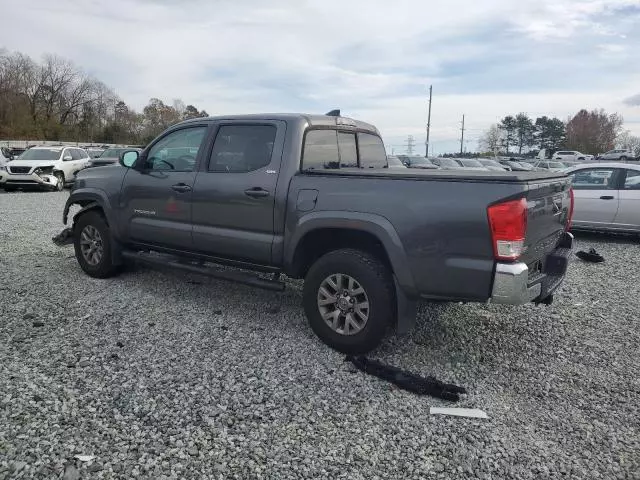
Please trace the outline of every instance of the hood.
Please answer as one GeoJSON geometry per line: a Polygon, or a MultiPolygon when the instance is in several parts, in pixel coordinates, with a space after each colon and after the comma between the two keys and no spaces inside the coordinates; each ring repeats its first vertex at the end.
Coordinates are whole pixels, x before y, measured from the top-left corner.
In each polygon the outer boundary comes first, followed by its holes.
{"type": "Polygon", "coordinates": [[[41,160],[37,161],[25,160],[12,160],[14,161],[7,162],[6,166],[10,167],[29,167],[33,168],[44,167],[54,167],[57,161],[53,160],[41,160]]]}
{"type": "Polygon", "coordinates": [[[108,192],[119,192],[122,184],[123,179],[130,169],[118,165],[110,165],[84,169],[78,172],[75,179],[74,190],[80,188],[96,188],[108,192]]]}
{"type": "Polygon", "coordinates": [[[94,158],[89,160],[89,166],[97,167],[98,166],[105,166],[117,164],[119,165],[119,159],[117,158],[105,157],[101,157],[97,158],[94,158]]]}

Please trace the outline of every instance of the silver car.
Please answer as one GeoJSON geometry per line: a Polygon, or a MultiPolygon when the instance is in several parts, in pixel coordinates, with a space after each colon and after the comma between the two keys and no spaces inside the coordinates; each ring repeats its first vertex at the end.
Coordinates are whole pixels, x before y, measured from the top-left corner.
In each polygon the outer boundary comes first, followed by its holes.
{"type": "Polygon", "coordinates": [[[597,158],[598,160],[611,161],[619,160],[620,161],[625,161],[634,158],[634,154],[630,150],[620,149],[615,149],[598,155],[597,158]]]}
{"type": "Polygon", "coordinates": [[[640,165],[621,163],[593,163],[571,167],[564,170],[572,179],[575,203],[574,209],[573,224],[574,229],[613,231],[635,233],[640,232],[640,165]]]}
{"type": "Polygon", "coordinates": [[[490,170],[477,160],[473,159],[464,159],[458,158],[454,160],[459,164],[465,169],[468,170],[487,171],[490,170]]]}
{"type": "Polygon", "coordinates": [[[568,167],[563,162],[555,161],[542,160],[537,162],[532,165],[536,168],[539,169],[547,170],[555,172],[558,171],[562,171],[568,167]]]}

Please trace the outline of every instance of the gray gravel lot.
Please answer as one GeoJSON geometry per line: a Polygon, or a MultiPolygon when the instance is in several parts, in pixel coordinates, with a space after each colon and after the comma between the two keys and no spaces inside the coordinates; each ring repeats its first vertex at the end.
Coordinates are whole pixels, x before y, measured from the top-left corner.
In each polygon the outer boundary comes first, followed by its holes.
{"type": "Polygon", "coordinates": [[[640,315],[640,246],[637,241],[597,236],[578,237],[580,248],[594,246],[606,257],[606,263],[592,266],[574,258],[567,281],[553,306],[423,305],[418,326],[408,337],[390,337],[374,356],[391,363],[468,387],[470,394],[456,406],[480,408],[488,412],[489,420],[429,416],[429,407],[450,405],[443,401],[412,395],[358,372],[316,339],[304,319],[299,285],[292,283],[282,295],[199,277],[137,268],[111,280],[94,280],[81,273],[70,247],[56,248],[49,239],[61,230],[60,217],[67,193],[0,193],[0,478],[351,478],[484,478],[576,478],[621,479],[640,478],[640,360],[638,324],[640,315]],[[88,463],[73,458],[77,453],[96,456],[88,463]]]}

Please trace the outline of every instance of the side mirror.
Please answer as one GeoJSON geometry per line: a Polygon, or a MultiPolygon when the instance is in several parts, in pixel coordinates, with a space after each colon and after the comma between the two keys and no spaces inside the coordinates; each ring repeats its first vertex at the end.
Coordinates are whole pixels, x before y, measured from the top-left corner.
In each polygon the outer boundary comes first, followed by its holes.
{"type": "Polygon", "coordinates": [[[139,157],[139,152],[134,150],[129,150],[122,153],[119,158],[119,163],[123,166],[128,168],[132,168],[137,161],[139,157]]]}
{"type": "Polygon", "coordinates": [[[71,161],[73,159],[71,155],[67,155],[63,157],[63,161],[71,161]]]}

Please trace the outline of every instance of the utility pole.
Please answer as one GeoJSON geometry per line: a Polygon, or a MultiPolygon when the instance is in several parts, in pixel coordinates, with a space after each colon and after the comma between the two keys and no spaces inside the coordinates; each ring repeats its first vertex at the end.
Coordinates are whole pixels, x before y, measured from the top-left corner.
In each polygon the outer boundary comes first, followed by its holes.
{"type": "Polygon", "coordinates": [[[407,153],[408,155],[412,155],[415,142],[413,135],[409,135],[407,139],[407,153]]]}
{"type": "Polygon", "coordinates": [[[464,136],[465,126],[465,116],[463,113],[462,120],[461,134],[460,151],[461,156],[463,153],[464,136]]]}
{"type": "Polygon", "coordinates": [[[429,157],[429,152],[430,130],[430,120],[431,116],[432,94],[432,85],[430,85],[429,90],[428,116],[426,130],[426,150],[425,157],[429,157]]]}

